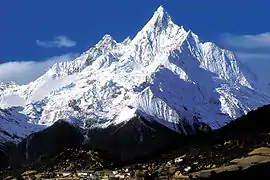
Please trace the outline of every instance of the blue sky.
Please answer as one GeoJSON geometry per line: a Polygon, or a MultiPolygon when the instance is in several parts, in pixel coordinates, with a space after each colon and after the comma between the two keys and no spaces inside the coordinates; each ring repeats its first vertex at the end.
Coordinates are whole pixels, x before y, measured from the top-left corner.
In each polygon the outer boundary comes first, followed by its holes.
{"type": "Polygon", "coordinates": [[[35,78],[41,74],[50,66],[55,62],[69,60],[88,49],[101,39],[104,34],[111,34],[115,40],[120,41],[124,40],[128,36],[133,37],[151,17],[155,10],[162,4],[177,25],[181,25],[199,35],[200,39],[204,41],[213,41],[222,47],[235,51],[241,60],[246,62],[249,66],[263,76],[269,75],[265,72],[270,70],[270,24],[268,21],[270,4],[270,0],[229,0],[225,1],[209,0],[195,0],[191,1],[185,0],[101,0],[97,1],[83,0],[48,0],[44,1],[30,0],[2,0],[0,6],[0,81],[14,80],[20,83],[25,83],[35,78]],[[21,78],[23,73],[25,78],[21,78]]]}

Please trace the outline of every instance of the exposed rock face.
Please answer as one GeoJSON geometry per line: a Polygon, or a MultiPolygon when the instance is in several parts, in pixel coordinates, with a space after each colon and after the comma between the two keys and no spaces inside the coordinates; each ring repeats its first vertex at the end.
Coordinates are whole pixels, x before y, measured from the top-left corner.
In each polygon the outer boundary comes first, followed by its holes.
{"type": "Polygon", "coordinates": [[[74,126],[63,120],[59,120],[51,126],[44,130],[37,133],[32,134],[26,138],[20,143],[18,145],[15,151],[11,157],[11,164],[16,166],[17,165],[29,165],[40,160],[44,157],[51,156],[55,155],[69,148],[80,146],[82,143],[84,138],[82,134],[78,128],[74,126]]]}

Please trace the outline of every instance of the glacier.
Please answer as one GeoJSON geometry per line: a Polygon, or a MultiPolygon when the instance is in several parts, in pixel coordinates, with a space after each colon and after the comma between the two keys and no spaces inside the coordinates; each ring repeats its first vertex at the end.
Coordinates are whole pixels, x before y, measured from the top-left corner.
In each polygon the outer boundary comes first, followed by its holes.
{"type": "MultiPolygon", "coordinates": [[[[258,84],[256,75],[249,70],[243,63],[236,59],[234,53],[219,47],[211,42],[201,42],[198,36],[190,30],[185,30],[183,26],[176,25],[161,5],[145,26],[132,38],[128,37],[122,42],[118,42],[109,35],[105,35],[97,44],[72,61],[60,62],[53,65],[45,74],[29,84],[21,85],[0,83],[0,109],[2,109],[0,113],[0,130],[19,136],[15,142],[29,134],[40,130],[51,125],[59,119],[64,119],[83,128],[100,127],[106,128],[111,125],[123,123],[138,115],[142,116],[147,120],[157,122],[179,133],[188,134],[194,132],[194,125],[203,123],[214,129],[218,128],[256,108],[269,103],[270,99],[269,92],[263,91],[258,84]]],[[[13,140],[4,133],[0,134],[1,139],[13,140]]]]}

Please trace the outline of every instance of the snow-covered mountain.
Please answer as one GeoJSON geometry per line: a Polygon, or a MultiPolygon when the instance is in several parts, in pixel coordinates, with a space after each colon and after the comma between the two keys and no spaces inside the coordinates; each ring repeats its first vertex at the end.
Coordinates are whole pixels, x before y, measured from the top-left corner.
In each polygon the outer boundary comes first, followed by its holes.
{"type": "MultiPolygon", "coordinates": [[[[237,60],[232,52],[220,48],[212,42],[201,42],[196,34],[174,23],[163,7],[159,7],[150,20],[133,39],[128,38],[122,42],[116,42],[110,35],[106,35],[93,47],[72,61],[57,63],[38,79],[28,84],[20,86],[13,83],[8,85],[0,84],[0,108],[13,112],[6,115],[0,114],[0,129],[12,134],[16,134],[21,137],[30,132],[39,130],[52,124],[59,119],[65,119],[82,127],[91,127],[100,126],[105,128],[109,125],[117,124],[127,121],[138,114],[150,121],[154,121],[164,125],[175,131],[186,134],[194,131],[194,125],[206,124],[214,129],[221,127],[230,121],[246,113],[250,110],[269,103],[270,97],[257,86],[256,77],[246,66],[237,60]],[[10,124],[3,123],[5,119],[10,124]],[[12,128],[12,122],[16,128],[12,128]]],[[[2,133],[3,137],[7,136],[2,133]]]]}

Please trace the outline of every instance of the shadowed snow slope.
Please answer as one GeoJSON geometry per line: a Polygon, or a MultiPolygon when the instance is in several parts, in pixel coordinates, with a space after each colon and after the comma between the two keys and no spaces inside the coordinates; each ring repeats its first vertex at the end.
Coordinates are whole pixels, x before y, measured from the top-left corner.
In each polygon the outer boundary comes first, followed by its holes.
{"type": "MultiPolygon", "coordinates": [[[[230,121],[246,113],[250,110],[269,103],[270,99],[267,93],[263,93],[257,85],[256,76],[247,69],[242,63],[237,60],[232,52],[222,49],[210,42],[200,42],[198,36],[173,23],[169,15],[164,11],[163,7],[159,7],[150,20],[133,39],[127,38],[123,43],[116,42],[110,35],[106,35],[93,47],[72,61],[57,63],[47,72],[36,80],[28,84],[20,86],[13,84],[8,86],[0,84],[0,108],[5,109],[15,106],[20,106],[19,116],[8,116],[19,122],[23,121],[31,124],[49,126],[59,119],[65,119],[82,127],[108,127],[108,125],[118,124],[128,120],[138,114],[150,120],[155,121],[183,134],[193,133],[194,125],[206,124],[213,129],[222,127],[230,121]]],[[[4,127],[5,131],[23,137],[26,133],[17,133],[18,129],[4,127]]],[[[19,131],[23,131],[26,129],[21,127],[19,131]]],[[[34,128],[37,132],[40,128],[34,128]]]]}

